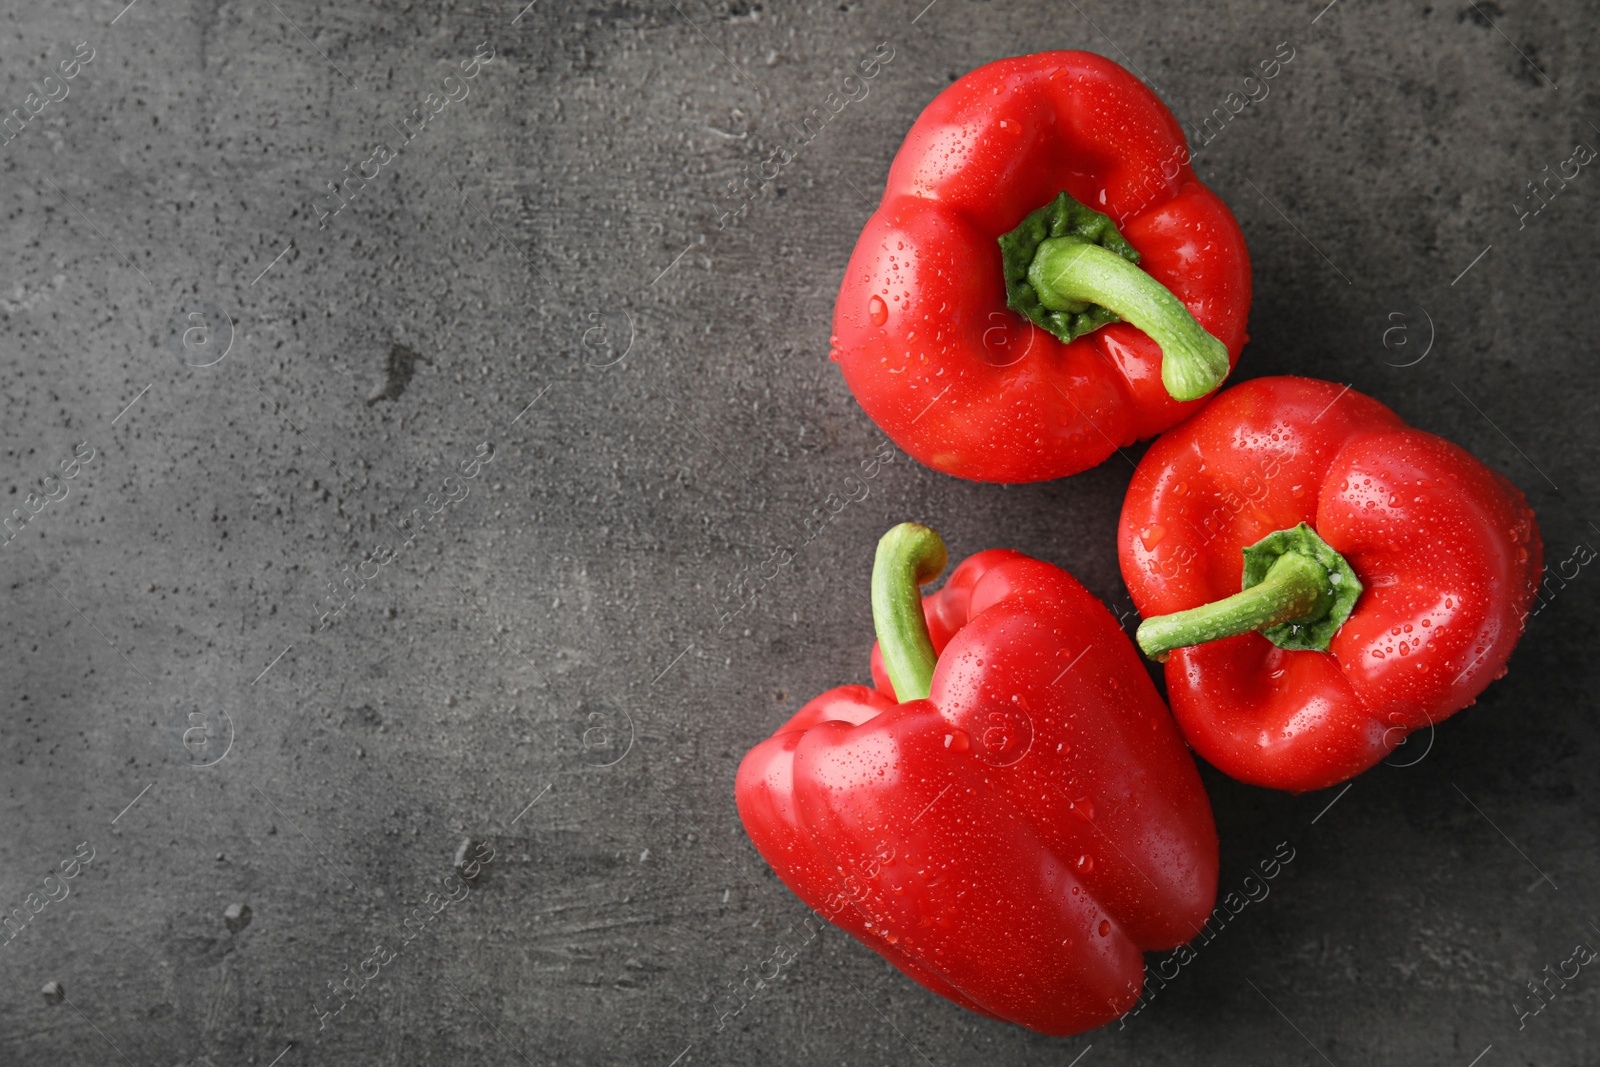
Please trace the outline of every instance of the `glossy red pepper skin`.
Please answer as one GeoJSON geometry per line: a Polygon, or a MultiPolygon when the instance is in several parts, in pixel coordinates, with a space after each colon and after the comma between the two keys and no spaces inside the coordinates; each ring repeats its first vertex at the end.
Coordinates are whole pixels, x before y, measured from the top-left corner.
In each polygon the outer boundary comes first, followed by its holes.
{"type": "Polygon", "coordinates": [[[1167,693],[1180,728],[1198,754],[1235,779],[1298,792],[1337,784],[1380,761],[1412,731],[1437,723],[1473,701],[1504,669],[1524,626],[1542,568],[1542,543],[1533,513],[1516,487],[1460,447],[1408,425],[1381,403],[1338,384],[1295,377],[1256,379],[1221,392],[1202,413],[1162,437],[1148,450],[1129,487],[1119,527],[1122,574],[1137,607],[1147,618],[1211,603],[1240,590],[1243,546],[1305,521],[1352,565],[1365,590],[1326,652],[1283,650],[1252,632],[1172,652],[1166,663],[1167,693]]]}
{"type": "Polygon", "coordinates": [[[1105,607],[1064,571],[1010,551],[992,550],[968,558],[922,606],[938,656],[929,699],[897,703],[888,687],[842,686],[817,697],[743,759],[735,792],[742,821],[761,855],[807,905],[879,953],[919,984],[974,1011],[1059,1036],[1079,1032],[1114,1019],[1134,1005],[1143,983],[1142,951],[1174,947],[1198,933],[1214,902],[1218,865],[1217,840],[1210,807],[1193,762],[1131,644],[1105,607]]]}
{"type": "Polygon", "coordinates": [[[1011,483],[1057,478],[1095,466],[1121,446],[1155,435],[1196,411],[1203,400],[1180,403],[1169,396],[1160,378],[1161,350],[1147,335],[1127,323],[1115,323],[1066,344],[1007,308],[998,238],[1062,191],[1112,218],[1142,257],[1139,266],[1173,292],[1205,330],[1222,342],[1234,364],[1244,343],[1252,280],[1244,237],[1226,205],[1194,177],[1181,127],[1156,95],[1119,65],[1088,52],[1060,51],[1000,60],[969,73],[941,92],[913,125],[891,168],[882,202],[865,227],[842,280],[835,312],[833,354],[861,407],[896,444],[927,466],[962,478],[1011,483]]]}

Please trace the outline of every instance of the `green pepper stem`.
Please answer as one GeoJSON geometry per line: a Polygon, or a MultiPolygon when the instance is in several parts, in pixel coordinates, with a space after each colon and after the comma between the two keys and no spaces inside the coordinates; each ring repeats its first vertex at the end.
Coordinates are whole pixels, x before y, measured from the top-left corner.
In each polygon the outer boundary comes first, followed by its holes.
{"type": "Polygon", "coordinates": [[[924,614],[919,587],[937,578],[947,564],[946,545],[935,531],[919,524],[907,522],[891,528],[879,541],[871,581],[871,598],[875,628],[886,671],[900,702],[928,698],[936,658],[924,614]]]}
{"type": "Polygon", "coordinates": [[[1218,601],[1168,615],[1146,618],[1137,629],[1136,639],[1141,649],[1153,659],[1163,660],[1169,651],[1280,625],[1316,622],[1327,615],[1334,600],[1334,587],[1326,568],[1309,557],[1292,551],[1279,556],[1258,584],[1218,601]]]}
{"type": "Polygon", "coordinates": [[[1194,400],[1214,390],[1230,371],[1228,351],[1219,340],[1205,331],[1173,293],[1142,269],[1112,251],[1074,236],[1047,238],[1040,243],[1026,275],[1043,306],[1052,311],[1078,312],[1090,305],[1102,306],[1146,333],[1162,349],[1162,380],[1170,395],[1181,401],[1194,400]]]}

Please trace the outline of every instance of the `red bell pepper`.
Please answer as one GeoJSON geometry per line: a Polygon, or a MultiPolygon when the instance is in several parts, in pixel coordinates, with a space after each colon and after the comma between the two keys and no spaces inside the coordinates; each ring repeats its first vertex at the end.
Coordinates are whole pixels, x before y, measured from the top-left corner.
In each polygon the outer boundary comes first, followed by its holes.
{"type": "Polygon", "coordinates": [[[1542,543],[1533,513],[1516,487],[1460,447],[1406,424],[1385,406],[1345,386],[1297,377],[1255,379],[1224,392],[1199,414],[1152,445],[1134,475],[1120,519],[1119,552],[1124,579],[1144,619],[1137,637],[1146,654],[1165,659],[1169,700],[1181,730],[1198,753],[1227,774],[1253,784],[1298,791],[1329,787],[1375,764],[1417,729],[1436,724],[1473,701],[1505,668],[1524,626],[1542,568],[1542,543]]]}
{"type": "Polygon", "coordinates": [[[1252,284],[1245,240],[1228,208],[1194,176],[1181,126],[1156,96],[1121,66],[1091,53],[1063,51],[1006,59],[978,68],[946,88],[915,122],[892,164],[882,202],[865,227],[842,280],[834,317],[833,357],[864,410],[905,452],[943,473],[984,481],[1027,482],[1064,476],[1095,466],[1117,449],[1179,423],[1226,376],[1243,345],[1252,284]]]}
{"type": "Polygon", "coordinates": [[[892,529],[879,544],[872,582],[873,612],[887,679],[880,690],[852,684],[824,692],[746,756],[737,775],[736,796],[742,822],[761,855],[807,905],[878,952],[915,981],[973,1011],[1060,1036],[1113,1020],[1134,1005],[1143,985],[1142,951],[1176,946],[1198,933],[1215,900],[1219,849],[1211,812],[1194,765],[1136,652],[1105,607],[1064,571],[1009,550],[983,551],[956,567],[942,591],[923,599],[917,591],[945,568],[945,547],[934,531],[908,522],[892,529]]]}

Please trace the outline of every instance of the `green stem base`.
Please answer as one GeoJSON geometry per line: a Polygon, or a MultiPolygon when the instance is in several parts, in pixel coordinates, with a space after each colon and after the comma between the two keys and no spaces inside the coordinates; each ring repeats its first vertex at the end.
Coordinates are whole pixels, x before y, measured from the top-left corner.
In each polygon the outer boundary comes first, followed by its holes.
{"type": "Polygon", "coordinates": [[[1173,293],[1138,266],[1139,256],[1108,216],[1089,208],[1062,192],[1053,202],[1029,214],[1014,230],[1000,238],[1008,306],[1067,343],[1110,322],[1126,321],[1145,332],[1162,349],[1162,380],[1170,395],[1181,401],[1198,399],[1218,387],[1230,371],[1227,348],[1203,329],[1173,293]]]}
{"type": "Polygon", "coordinates": [[[1333,636],[1347,619],[1364,587],[1346,560],[1305,523],[1276,532],[1243,550],[1245,561],[1241,592],[1209,604],[1143,621],[1135,634],[1140,649],[1159,662],[1172,650],[1256,631],[1283,649],[1328,651],[1333,636]]]}

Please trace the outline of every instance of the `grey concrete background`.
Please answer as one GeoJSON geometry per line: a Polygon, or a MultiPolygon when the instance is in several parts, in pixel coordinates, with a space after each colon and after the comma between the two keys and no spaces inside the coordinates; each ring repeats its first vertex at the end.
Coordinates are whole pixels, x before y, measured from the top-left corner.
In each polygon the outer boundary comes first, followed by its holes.
{"type": "Polygon", "coordinates": [[[0,12],[0,108],[9,113],[83,41],[95,56],[0,152],[0,341],[7,510],[84,441],[95,455],[4,551],[1,910],[34,917],[0,949],[0,1062],[83,1064],[658,1064],[1569,1064],[1594,1062],[1600,976],[1584,968],[1535,1015],[1528,982],[1599,940],[1593,568],[1581,568],[1532,623],[1507,677],[1417,748],[1339,790],[1296,797],[1243,787],[1204,768],[1222,836],[1224,892],[1287,840],[1296,859],[1127,1026],[1056,1041],[972,1016],[921,991],[841,933],[827,932],[719,1033],[715,1002],[805,914],[743,837],[730,792],[739,756],[814,693],[867,675],[867,577],[875,537],[905,517],[937,524],[955,556],[1005,544],[1068,567],[1118,611],[1130,611],[1113,554],[1116,517],[1130,469],[1121,459],[1058,483],[1008,489],[953,481],[897,459],[808,544],[799,527],[882,442],[826,358],[833,294],[902,135],[941,86],[990,59],[1051,48],[1089,48],[1136,68],[1192,128],[1284,41],[1294,60],[1199,156],[1199,172],[1231,205],[1252,245],[1256,296],[1240,377],[1292,372],[1348,382],[1481,456],[1529,493],[1555,566],[1596,541],[1596,174],[1588,165],[1535,216],[1525,183],[1599,141],[1593,5],[1526,0],[1006,4],[965,0],[777,5],[736,0],[339,4],[300,0],[73,0],[0,12]],[[718,193],[882,42],[895,57],[738,220],[718,228],[718,193]],[[494,58],[324,229],[312,205],[484,43],[494,58]],[[329,983],[356,974],[446,874],[464,837],[493,843],[494,859],[335,1017],[329,983]],[[431,494],[467,488],[323,630],[324,591],[431,494]],[[725,628],[728,583],[787,547],[796,555],[725,628]],[[42,895],[81,842],[93,856],[53,903],[42,895]],[[472,481],[444,481],[483,441],[494,457],[472,481]],[[248,926],[226,929],[230,904],[251,908],[248,926]]]}

